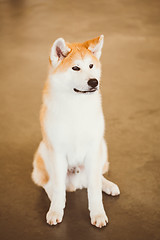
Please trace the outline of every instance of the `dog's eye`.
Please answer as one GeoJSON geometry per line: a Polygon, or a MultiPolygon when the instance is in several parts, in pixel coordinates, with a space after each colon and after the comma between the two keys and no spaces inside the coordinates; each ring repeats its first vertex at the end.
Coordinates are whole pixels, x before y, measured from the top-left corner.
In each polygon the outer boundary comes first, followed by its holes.
{"type": "Polygon", "coordinates": [[[79,71],[81,69],[77,66],[75,66],[71,68],[75,71],[79,71]]]}
{"type": "Polygon", "coordinates": [[[93,64],[90,64],[89,67],[90,69],[93,68],[93,64]]]}

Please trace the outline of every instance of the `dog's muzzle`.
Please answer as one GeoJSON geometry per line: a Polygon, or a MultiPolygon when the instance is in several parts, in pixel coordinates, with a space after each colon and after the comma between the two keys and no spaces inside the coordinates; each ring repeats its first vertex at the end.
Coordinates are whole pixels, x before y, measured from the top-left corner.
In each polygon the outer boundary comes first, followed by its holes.
{"type": "Polygon", "coordinates": [[[90,79],[89,79],[87,83],[90,88],[89,89],[89,90],[84,91],[76,89],[75,87],[74,90],[74,91],[78,93],[90,93],[94,92],[98,90],[97,85],[98,87],[98,80],[94,78],[90,79]]]}

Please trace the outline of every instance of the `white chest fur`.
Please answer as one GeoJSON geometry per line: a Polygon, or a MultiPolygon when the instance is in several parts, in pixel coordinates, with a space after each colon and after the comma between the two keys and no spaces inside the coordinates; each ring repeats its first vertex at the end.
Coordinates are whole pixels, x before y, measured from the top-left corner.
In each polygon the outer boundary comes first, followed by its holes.
{"type": "Polygon", "coordinates": [[[102,110],[101,105],[101,98],[100,93],[97,92],[93,94],[87,94],[85,95],[74,93],[68,96],[60,94],[56,95],[47,102],[47,110],[48,108],[45,124],[45,128],[50,141],[53,145],[54,149],[57,151],[63,152],[67,158],[69,165],[80,164],[82,163],[87,153],[95,144],[102,139],[104,131],[104,122],[102,110]]]}

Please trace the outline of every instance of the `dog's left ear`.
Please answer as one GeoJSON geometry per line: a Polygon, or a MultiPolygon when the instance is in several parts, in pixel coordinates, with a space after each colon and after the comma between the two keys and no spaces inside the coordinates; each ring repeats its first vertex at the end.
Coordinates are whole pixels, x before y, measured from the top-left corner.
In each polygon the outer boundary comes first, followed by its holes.
{"type": "Polygon", "coordinates": [[[57,66],[57,64],[59,64],[68,54],[71,50],[66,44],[64,39],[62,38],[58,38],[53,44],[51,49],[50,58],[51,61],[53,66],[57,66]]]}
{"type": "Polygon", "coordinates": [[[98,59],[100,59],[102,47],[103,47],[104,37],[103,35],[100,36],[91,40],[87,41],[83,43],[85,47],[89,49],[97,58],[98,59]]]}

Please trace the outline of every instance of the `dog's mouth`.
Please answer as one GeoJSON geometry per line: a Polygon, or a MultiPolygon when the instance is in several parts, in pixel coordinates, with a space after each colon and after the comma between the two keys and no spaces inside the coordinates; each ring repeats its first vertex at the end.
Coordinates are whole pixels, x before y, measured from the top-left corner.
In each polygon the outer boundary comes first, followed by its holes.
{"type": "Polygon", "coordinates": [[[75,88],[73,90],[78,93],[85,93],[83,94],[87,93],[91,93],[97,91],[97,88],[91,88],[90,90],[86,91],[79,90],[75,88]]]}

